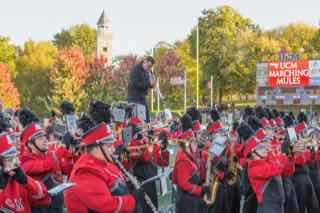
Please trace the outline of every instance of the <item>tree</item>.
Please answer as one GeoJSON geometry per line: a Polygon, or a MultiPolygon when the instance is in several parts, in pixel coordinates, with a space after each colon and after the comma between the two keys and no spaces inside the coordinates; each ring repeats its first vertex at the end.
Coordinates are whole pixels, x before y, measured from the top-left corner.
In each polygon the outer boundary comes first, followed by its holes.
{"type": "Polygon", "coordinates": [[[67,48],[59,51],[57,58],[54,64],[53,68],[50,73],[50,79],[52,86],[51,92],[52,96],[49,99],[49,108],[57,108],[62,101],[65,100],[69,101],[74,104],[76,108],[81,110],[85,108],[84,104],[83,104],[86,97],[85,91],[83,89],[88,73],[86,64],[85,59],[80,50],[75,48],[67,48]]]}
{"type": "Polygon", "coordinates": [[[314,38],[317,32],[317,28],[314,26],[309,25],[304,23],[293,23],[295,24],[290,24],[287,26],[277,28],[273,30],[274,35],[276,39],[278,39],[281,43],[283,48],[292,53],[299,53],[301,59],[306,59],[313,58],[314,54],[313,50],[312,41],[314,38]]]}
{"type": "Polygon", "coordinates": [[[112,68],[114,68],[110,66],[106,66],[107,62],[105,58],[99,58],[93,57],[88,63],[88,77],[87,77],[84,85],[84,89],[87,95],[87,102],[94,99],[105,101],[110,101],[108,100],[112,99],[112,94],[108,92],[112,79],[112,68]]]}
{"type": "Polygon", "coordinates": [[[127,97],[127,91],[128,79],[129,73],[132,68],[138,61],[138,57],[134,55],[127,55],[123,56],[118,56],[115,60],[115,66],[106,66],[106,60],[102,58],[94,58],[88,63],[89,67],[88,73],[88,77],[86,80],[85,87],[84,87],[87,94],[87,101],[94,99],[102,100],[110,103],[114,101],[125,101],[127,97]]]}
{"type": "MultiPolygon", "coordinates": [[[[182,64],[183,64],[184,70],[187,74],[187,97],[193,97],[188,99],[187,100],[187,105],[191,105],[192,103],[192,98],[196,98],[196,85],[197,87],[196,81],[197,75],[196,77],[197,67],[196,60],[193,56],[192,58],[191,44],[186,40],[181,42],[177,42],[176,46],[176,52],[180,59],[182,64]]],[[[203,79],[202,74],[204,73],[200,71],[199,74],[199,79],[203,79]]],[[[202,94],[204,94],[203,91],[202,94]]]]}
{"type": "MultiPolygon", "coordinates": [[[[232,8],[228,6],[223,6],[216,9],[203,10],[201,17],[199,19],[199,28],[200,62],[203,69],[203,76],[204,80],[201,87],[203,87],[211,75],[213,76],[213,85],[218,98],[218,102],[221,103],[222,99],[227,87],[230,85],[230,77],[235,76],[233,73],[238,71],[236,70],[237,66],[243,58],[243,54],[241,52],[241,46],[239,43],[240,39],[237,39],[242,32],[253,31],[259,31],[259,28],[253,24],[251,20],[242,16],[232,8]]],[[[194,29],[189,37],[189,39],[193,52],[193,56],[195,56],[196,42],[196,30],[194,29]]]]}
{"type": "Polygon", "coordinates": [[[50,96],[51,87],[50,83],[49,74],[52,68],[58,52],[56,47],[50,42],[35,42],[31,40],[25,42],[23,51],[20,54],[17,59],[17,76],[15,81],[19,91],[21,95],[21,101],[22,105],[26,105],[34,111],[39,115],[44,115],[45,111],[43,104],[43,100],[50,96]]]}
{"type": "Polygon", "coordinates": [[[6,37],[0,36],[0,63],[3,63],[8,65],[10,72],[14,79],[16,74],[15,71],[16,70],[15,63],[15,59],[17,48],[13,45],[8,37],[6,37]]]}
{"type": "Polygon", "coordinates": [[[267,32],[246,31],[239,34],[239,51],[238,53],[241,57],[241,59],[232,73],[229,80],[229,88],[227,88],[230,94],[245,95],[254,94],[256,86],[256,63],[264,61],[274,61],[278,60],[278,55],[282,47],[280,41],[273,37],[267,32]]]}
{"type": "Polygon", "coordinates": [[[310,46],[311,45],[313,49],[313,54],[315,54],[315,55],[311,57],[313,58],[319,58],[320,56],[320,29],[318,29],[311,41],[311,42],[310,46]]]}
{"type": "Polygon", "coordinates": [[[7,65],[2,63],[0,63],[0,77],[1,75],[0,82],[0,100],[1,100],[4,107],[5,108],[12,108],[16,109],[20,104],[19,98],[19,94],[17,89],[14,85],[12,81],[11,73],[7,65]]]}
{"type": "Polygon", "coordinates": [[[170,78],[184,75],[184,71],[185,69],[179,56],[176,52],[175,50],[167,50],[156,62],[155,66],[155,70],[157,71],[158,78],[160,79],[159,86],[163,95],[165,96],[165,100],[167,104],[171,103],[170,104],[172,108],[177,107],[180,109],[182,108],[184,102],[183,99],[183,89],[180,89],[180,93],[176,86],[171,85],[170,82],[170,78]]]}
{"type": "Polygon", "coordinates": [[[64,29],[59,33],[55,34],[54,37],[53,43],[60,49],[75,47],[79,48],[86,57],[89,58],[95,53],[96,47],[96,30],[88,25],[86,24],[79,24],[81,25],[77,25],[73,26],[66,30],[64,29]]]}
{"type": "Polygon", "coordinates": [[[126,100],[127,98],[127,92],[128,84],[129,74],[133,67],[134,66],[139,62],[139,60],[138,56],[134,55],[123,55],[115,58],[115,63],[116,61],[117,66],[114,67],[113,74],[113,84],[112,90],[115,94],[115,100],[126,100]]]}

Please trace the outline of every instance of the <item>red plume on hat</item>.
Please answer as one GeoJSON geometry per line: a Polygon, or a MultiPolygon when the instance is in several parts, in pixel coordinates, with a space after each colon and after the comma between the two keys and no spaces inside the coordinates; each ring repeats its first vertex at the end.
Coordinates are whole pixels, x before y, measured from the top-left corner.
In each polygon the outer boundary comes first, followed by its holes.
{"type": "Polygon", "coordinates": [[[269,122],[272,128],[278,127],[277,126],[276,121],[274,119],[270,119],[269,122]]]}
{"type": "Polygon", "coordinates": [[[21,135],[21,141],[23,145],[25,145],[32,139],[36,139],[37,137],[44,136],[46,135],[45,131],[42,129],[40,125],[34,122],[28,124],[23,131],[21,135]]]}
{"type": "Polygon", "coordinates": [[[306,123],[303,122],[299,123],[297,126],[296,124],[295,130],[297,135],[301,134],[307,127],[306,123]]]}
{"type": "Polygon", "coordinates": [[[10,138],[9,135],[5,134],[1,134],[3,135],[0,135],[0,156],[2,157],[6,157],[15,156],[17,154],[17,150],[10,138]]]}
{"type": "Polygon", "coordinates": [[[260,128],[257,132],[256,130],[255,136],[257,139],[261,141],[262,140],[266,137],[266,133],[264,129],[260,128]]]}
{"type": "Polygon", "coordinates": [[[201,129],[201,125],[199,120],[195,120],[197,121],[194,121],[193,126],[193,130],[195,131],[199,131],[201,129]]]}
{"type": "Polygon", "coordinates": [[[277,117],[275,120],[276,124],[279,126],[284,126],[284,122],[282,118],[281,117],[277,117]]]}
{"type": "Polygon", "coordinates": [[[96,144],[102,144],[113,143],[115,140],[114,136],[111,130],[107,124],[103,122],[101,123],[92,129],[87,132],[83,137],[81,141],[81,146],[86,146],[96,144]]]}
{"type": "Polygon", "coordinates": [[[269,120],[265,117],[264,117],[260,119],[259,122],[263,127],[267,127],[271,125],[270,124],[269,120]]]}
{"type": "Polygon", "coordinates": [[[220,122],[218,121],[214,122],[211,124],[212,125],[208,127],[208,133],[210,134],[214,134],[218,132],[218,131],[222,129],[222,126],[220,122]]]}

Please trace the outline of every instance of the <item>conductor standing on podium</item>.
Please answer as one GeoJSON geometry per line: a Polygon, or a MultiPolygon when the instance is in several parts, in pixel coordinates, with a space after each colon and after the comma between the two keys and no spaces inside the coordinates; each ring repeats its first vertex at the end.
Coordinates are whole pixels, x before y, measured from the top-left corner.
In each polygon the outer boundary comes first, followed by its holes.
{"type": "Polygon", "coordinates": [[[128,103],[134,103],[144,105],[146,109],[146,122],[149,123],[150,119],[147,98],[149,88],[150,89],[154,87],[156,83],[155,78],[154,79],[152,72],[151,74],[151,69],[155,62],[155,61],[152,56],[147,56],[139,63],[133,67],[131,71],[129,76],[128,89],[128,103]]]}

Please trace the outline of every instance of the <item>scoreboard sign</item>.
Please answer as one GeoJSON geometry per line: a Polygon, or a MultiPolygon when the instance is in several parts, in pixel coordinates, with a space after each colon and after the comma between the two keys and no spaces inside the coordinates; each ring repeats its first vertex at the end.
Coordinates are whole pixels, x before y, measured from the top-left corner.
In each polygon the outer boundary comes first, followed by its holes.
{"type": "Polygon", "coordinates": [[[309,84],[310,77],[309,68],[309,63],[306,59],[305,61],[290,61],[276,62],[272,62],[268,63],[268,85],[271,87],[295,87],[308,86],[309,84]]]}
{"type": "Polygon", "coordinates": [[[320,104],[320,80],[320,60],[291,60],[289,61],[275,61],[258,63],[256,69],[256,89],[257,87],[256,96],[257,104],[278,105],[286,105],[297,104],[299,105],[320,104]]]}

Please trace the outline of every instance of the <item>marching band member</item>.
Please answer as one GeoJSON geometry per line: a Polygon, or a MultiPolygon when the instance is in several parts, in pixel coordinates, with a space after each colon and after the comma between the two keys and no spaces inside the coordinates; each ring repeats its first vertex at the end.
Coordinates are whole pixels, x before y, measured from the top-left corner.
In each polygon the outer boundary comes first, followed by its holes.
{"type": "Polygon", "coordinates": [[[305,145],[301,144],[295,144],[293,149],[295,165],[295,171],[292,177],[293,184],[294,184],[297,195],[297,197],[299,208],[299,212],[306,212],[311,213],[312,209],[316,209],[319,205],[318,202],[312,182],[309,176],[309,169],[307,165],[306,164],[306,160],[305,151],[304,149],[305,145]]]}
{"type": "MultiPolygon", "coordinates": [[[[306,150],[306,146],[303,141],[299,141],[294,145],[293,150],[295,165],[295,171],[292,177],[292,180],[296,190],[298,203],[299,207],[299,212],[305,212],[309,213],[318,212],[316,211],[319,207],[319,202],[317,199],[316,192],[309,175],[310,171],[307,164],[310,159],[309,151],[306,150]]],[[[306,118],[301,112],[298,116],[298,123],[295,127],[296,135],[301,136],[306,128],[306,118]]]]}
{"type": "Polygon", "coordinates": [[[0,172],[0,208],[6,208],[16,213],[31,213],[31,207],[40,206],[45,206],[50,204],[50,199],[47,192],[46,187],[41,183],[26,175],[19,165],[17,158],[18,156],[16,147],[12,145],[12,142],[10,138],[7,134],[2,134],[0,137],[0,165],[1,163],[0,172]]]}
{"type": "Polygon", "coordinates": [[[135,191],[132,196],[129,192],[125,178],[113,161],[112,156],[114,153],[114,149],[113,144],[115,140],[113,134],[108,126],[102,122],[95,127],[83,135],[81,142],[81,146],[84,152],[75,165],[69,180],[77,185],[65,192],[65,200],[67,209],[69,213],[106,212],[104,213],[113,212],[125,213],[140,209],[138,200],[141,200],[141,194],[139,191],[135,191]]]}
{"type": "Polygon", "coordinates": [[[209,186],[201,186],[199,166],[196,158],[197,144],[191,140],[193,136],[192,129],[192,121],[191,117],[186,113],[181,119],[182,129],[183,133],[179,140],[179,144],[180,148],[178,151],[172,175],[172,181],[177,187],[176,213],[185,213],[202,212],[203,208],[201,202],[203,194],[209,194],[210,190],[209,186]]]}
{"type": "Polygon", "coordinates": [[[258,202],[257,213],[284,213],[284,202],[285,197],[282,182],[281,174],[283,169],[281,164],[268,158],[268,142],[259,142],[253,139],[246,145],[248,148],[251,156],[248,158],[252,158],[248,162],[248,174],[250,183],[255,193],[258,202]]]}
{"type": "MultiPolygon", "coordinates": [[[[295,170],[294,158],[290,150],[290,142],[288,137],[281,132],[275,129],[274,136],[271,142],[271,150],[269,156],[273,157],[273,160],[281,164],[283,169],[281,174],[283,182],[283,186],[285,194],[284,212],[286,213],[293,212],[298,213],[299,211],[297,196],[294,185],[290,177],[294,174],[295,170]],[[289,147],[284,149],[285,146],[289,146],[289,147]]],[[[291,118],[287,116],[287,127],[294,123],[288,122],[291,118]]],[[[280,123],[280,128],[284,124],[282,120],[280,123]]],[[[280,122],[276,122],[278,126],[279,123],[280,122]]]]}
{"type": "MultiPolygon", "coordinates": [[[[222,156],[215,156],[212,161],[213,165],[215,165],[216,181],[218,181],[219,185],[216,196],[216,200],[213,205],[209,207],[209,212],[215,213],[224,212],[226,213],[239,212],[240,206],[240,198],[238,176],[238,160],[235,149],[236,145],[236,141],[231,141],[229,136],[227,140],[229,143],[225,145],[225,150],[222,156]]],[[[215,108],[211,112],[211,118],[213,122],[208,128],[208,133],[209,131],[213,138],[218,138],[222,136],[227,136],[227,132],[223,130],[220,120],[220,114],[215,108]]],[[[215,144],[215,139],[213,139],[212,144],[215,144]]]]}
{"type": "MultiPolygon", "coordinates": [[[[40,125],[35,122],[37,119],[33,113],[27,109],[22,109],[19,113],[19,115],[21,122],[25,127],[21,135],[21,146],[24,148],[20,155],[21,166],[26,173],[28,175],[39,181],[43,182],[45,186],[49,189],[59,184],[58,180],[55,179],[56,175],[61,176],[63,171],[67,171],[62,168],[65,165],[70,166],[64,162],[70,160],[68,154],[66,157],[66,153],[65,149],[60,149],[48,151],[48,144],[47,140],[46,133],[40,126],[40,125]]],[[[50,207],[45,207],[33,208],[32,212],[63,212],[63,195],[58,195],[53,198],[50,207]]],[[[70,168],[66,169],[70,171],[70,168]]]]}
{"type": "MultiPolygon", "coordinates": [[[[128,149],[130,149],[130,159],[133,164],[133,174],[137,177],[138,181],[144,181],[148,179],[157,175],[158,171],[157,166],[164,167],[169,166],[169,153],[165,144],[161,143],[160,145],[155,143],[154,144],[146,138],[143,132],[145,131],[143,128],[144,122],[137,117],[133,117],[130,121],[128,125],[132,127],[133,133],[133,140],[129,144],[128,149]]],[[[158,208],[157,191],[155,182],[151,182],[143,186],[143,190],[148,194],[156,208],[158,208]]],[[[151,208],[144,202],[143,208],[144,212],[152,212],[151,208]]]]}
{"type": "MultiPolygon", "coordinates": [[[[237,129],[237,132],[239,136],[240,142],[239,146],[238,146],[236,151],[237,151],[238,158],[241,159],[239,161],[243,169],[242,170],[240,174],[240,184],[241,204],[242,212],[247,213],[256,213],[257,209],[257,200],[251,184],[250,184],[248,172],[248,158],[251,150],[251,146],[249,146],[258,140],[255,136],[254,130],[246,123],[242,122],[237,129]]],[[[247,121],[250,115],[246,115],[246,119],[247,121]]]]}
{"type": "MultiPolygon", "coordinates": [[[[320,203],[320,154],[319,145],[316,145],[319,147],[315,147],[315,146],[310,148],[311,155],[310,157],[309,168],[310,172],[309,175],[315,190],[317,197],[317,198],[320,203]]],[[[320,208],[318,208],[317,211],[320,211],[320,208]]]]}

